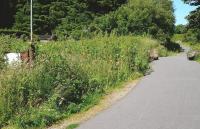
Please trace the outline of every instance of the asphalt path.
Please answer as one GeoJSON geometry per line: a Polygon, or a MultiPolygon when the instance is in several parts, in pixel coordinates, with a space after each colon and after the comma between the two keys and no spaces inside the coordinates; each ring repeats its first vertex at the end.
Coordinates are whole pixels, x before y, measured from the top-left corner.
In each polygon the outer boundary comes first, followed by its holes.
{"type": "Polygon", "coordinates": [[[137,86],[124,98],[105,111],[101,112],[93,118],[87,121],[82,123],[78,129],[200,129],[200,65],[199,63],[187,60],[186,54],[181,54],[176,56],[160,58],[158,61],[153,62],[152,66],[154,71],[149,75],[143,78],[137,86]]]}

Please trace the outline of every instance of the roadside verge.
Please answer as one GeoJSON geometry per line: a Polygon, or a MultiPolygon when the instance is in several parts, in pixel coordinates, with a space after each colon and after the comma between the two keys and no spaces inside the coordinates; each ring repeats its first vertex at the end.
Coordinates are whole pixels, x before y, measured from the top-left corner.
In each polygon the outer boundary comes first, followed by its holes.
{"type": "Polygon", "coordinates": [[[108,108],[118,101],[126,96],[137,84],[140,80],[141,79],[137,79],[132,81],[127,82],[122,86],[119,88],[115,88],[114,90],[110,91],[104,96],[103,97],[99,103],[93,107],[88,110],[84,112],[79,113],[71,116],[69,119],[62,121],[61,122],[56,124],[51,127],[47,128],[50,129],[66,129],[68,126],[77,124],[77,125],[83,122],[88,120],[96,115],[100,112],[108,108]]]}

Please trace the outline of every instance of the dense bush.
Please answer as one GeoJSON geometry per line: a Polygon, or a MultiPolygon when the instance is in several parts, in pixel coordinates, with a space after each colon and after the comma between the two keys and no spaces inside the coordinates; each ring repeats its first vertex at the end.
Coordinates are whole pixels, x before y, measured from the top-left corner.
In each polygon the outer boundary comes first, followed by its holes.
{"type": "Polygon", "coordinates": [[[184,25],[180,24],[180,25],[175,26],[175,33],[178,34],[185,34],[187,32],[186,25],[184,25]]]}
{"type": "Polygon", "coordinates": [[[0,127],[6,126],[7,124],[16,125],[21,128],[28,128],[48,125],[63,117],[65,117],[72,113],[78,112],[82,109],[87,107],[92,102],[108,88],[124,81],[134,75],[143,74],[149,67],[149,62],[148,51],[152,48],[156,48],[165,52],[167,50],[160,46],[158,42],[149,38],[143,37],[136,37],[128,36],[120,37],[112,36],[108,37],[104,36],[104,37],[99,36],[94,39],[88,40],[58,42],[54,42],[47,44],[41,44],[37,46],[37,53],[38,55],[33,67],[31,68],[24,66],[20,66],[12,69],[6,68],[1,71],[0,78],[0,127]]]}
{"type": "Polygon", "coordinates": [[[198,0],[182,0],[186,3],[194,6],[198,6],[197,7],[194,11],[191,11],[189,15],[186,17],[188,21],[187,27],[186,25],[188,31],[187,32],[185,36],[185,40],[188,41],[199,42],[200,40],[200,21],[199,23],[200,19],[200,9],[199,4],[200,6],[200,1],[198,0]]]}
{"type": "MultiPolygon", "coordinates": [[[[93,19],[95,17],[115,10],[120,6],[126,2],[126,0],[58,0],[47,0],[43,1],[39,0],[35,0],[33,4],[34,13],[33,14],[33,25],[34,33],[39,34],[47,34],[45,33],[51,34],[54,29],[60,24],[64,24],[66,34],[67,36],[72,33],[70,32],[73,30],[79,31],[84,29],[83,26],[88,25],[93,19]]],[[[15,3],[16,9],[14,27],[16,29],[21,29],[19,30],[29,31],[30,27],[29,28],[30,20],[30,3],[26,0],[21,0],[15,3]]],[[[58,31],[62,33],[63,30],[58,31]]]]}
{"type": "Polygon", "coordinates": [[[195,6],[200,5],[200,1],[198,0],[181,0],[188,4],[193,5],[195,6]]]}
{"type": "Polygon", "coordinates": [[[0,47],[1,45],[0,50],[0,72],[2,68],[5,67],[5,61],[4,57],[6,53],[11,53],[22,52],[26,50],[28,50],[29,45],[28,44],[28,43],[23,41],[19,39],[13,38],[9,36],[0,36],[0,47]]]}
{"type": "Polygon", "coordinates": [[[0,47],[1,45],[0,49],[1,53],[2,53],[6,54],[4,53],[15,52],[21,52],[28,49],[28,43],[23,41],[24,40],[14,38],[9,36],[0,36],[0,47]]]}
{"type": "MultiPolygon", "coordinates": [[[[33,25],[34,33],[38,35],[43,34],[55,34],[61,39],[71,38],[76,39],[81,39],[81,37],[93,37],[93,34],[90,32],[97,32],[110,33],[113,31],[120,35],[135,34],[150,34],[155,37],[164,40],[172,35],[174,30],[174,25],[175,19],[173,15],[174,10],[172,5],[172,1],[167,0],[142,0],[144,1],[138,0],[77,0],[44,0],[46,1],[35,0],[33,6],[34,11],[33,20],[33,25]]],[[[30,31],[30,6],[28,1],[24,0],[19,0],[21,1],[13,2],[13,6],[12,14],[16,14],[14,15],[15,21],[13,27],[14,29],[22,31],[30,31]]],[[[12,2],[8,1],[9,5],[12,2]]]]}
{"type": "Polygon", "coordinates": [[[0,35],[10,35],[14,37],[19,37],[20,38],[22,36],[26,37],[27,38],[28,38],[30,34],[28,32],[16,30],[4,29],[0,29],[0,35]]]}
{"type": "Polygon", "coordinates": [[[104,32],[108,32],[109,33],[113,31],[120,35],[126,35],[131,33],[136,34],[149,34],[156,38],[164,39],[168,38],[173,34],[174,28],[174,19],[172,3],[171,1],[166,1],[148,0],[141,1],[139,0],[130,0],[128,3],[123,6],[120,7],[117,11],[113,12],[110,13],[104,16],[95,19],[93,26],[92,24],[91,30],[100,30],[104,32]]]}
{"type": "MultiPolygon", "coordinates": [[[[123,0],[58,0],[47,0],[45,1],[35,0],[33,6],[34,11],[33,20],[33,25],[34,33],[38,35],[43,34],[50,34],[55,33],[61,39],[71,38],[75,39],[79,39],[82,37],[91,37],[94,35],[90,32],[97,32],[101,31],[104,33],[109,33],[112,31],[114,31],[121,35],[134,34],[150,34],[157,38],[163,39],[168,38],[173,34],[175,18],[174,19],[173,12],[174,10],[172,5],[172,1],[160,0],[143,0],[145,1],[137,0],[129,0],[131,1],[123,0]]],[[[11,2],[12,0],[5,2],[8,5],[12,5],[12,14],[15,20],[13,24],[13,29],[24,31],[30,31],[30,7],[29,2],[25,0],[21,0],[16,2],[11,2]]]]}
{"type": "Polygon", "coordinates": [[[169,42],[164,43],[165,48],[169,51],[177,52],[181,52],[182,49],[180,44],[177,43],[172,41],[167,41],[169,42]]]}
{"type": "Polygon", "coordinates": [[[184,34],[184,41],[189,42],[199,42],[200,40],[200,29],[190,29],[187,31],[188,32],[184,34]]]}
{"type": "MultiPolygon", "coordinates": [[[[90,37],[92,36],[91,32],[98,32],[109,33],[114,32],[118,34],[118,35],[139,34],[149,34],[156,38],[163,40],[167,39],[165,38],[170,38],[174,31],[174,25],[175,19],[173,13],[174,10],[171,1],[167,1],[147,0],[142,1],[140,0],[131,0],[125,4],[119,7],[116,11],[112,11],[102,16],[102,15],[94,17],[93,19],[87,17],[91,17],[87,15],[86,14],[85,18],[90,19],[92,20],[88,22],[84,22],[86,23],[80,25],[75,23],[80,22],[79,20],[75,20],[71,19],[75,22],[70,21],[68,17],[57,27],[56,32],[62,38],[66,38],[71,36],[72,38],[79,39],[82,37],[90,37]]],[[[83,19],[81,14],[80,17],[77,13],[77,18],[83,19]]],[[[87,21],[89,20],[85,20],[83,21],[87,21]]]]}

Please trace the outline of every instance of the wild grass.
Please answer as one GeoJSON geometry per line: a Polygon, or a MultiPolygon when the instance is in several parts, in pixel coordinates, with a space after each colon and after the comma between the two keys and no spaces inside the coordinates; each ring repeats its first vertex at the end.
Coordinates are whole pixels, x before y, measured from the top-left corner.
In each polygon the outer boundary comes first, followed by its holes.
{"type": "MultiPolygon", "coordinates": [[[[174,41],[180,41],[180,44],[185,46],[190,47],[190,48],[192,51],[196,51],[200,52],[200,43],[199,42],[189,41],[185,41],[184,38],[184,34],[175,34],[173,38],[174,41]]],[[[200,54],[199,54],[195,57],[194,61],[195,60],[199,62],[200,62],[200,54]]]]}
{"type": "Polygon", "coordinates": [[[26,51],[28,49],[29,45],[28,43],[22,40],[10,37],[11,36],[0,36],[0,71],[6,66],[4,57],[5,55],[5,53],[16,53],[26,51]]]}
{"type": "Polygon", "coordinates": [[[69,125],[66,129],[74,129],[78,127],[80,125],[76,124],[71,124],[73,125],[69,125]]]}
{"type": "Polygon", "coordinates": [[[179,41],[183,41],[184,39],[184,34],[174,34],[174,35],[172,39],[172,40],[176,42],[179,41]]]}
{"type": "Polygon", "coordinates": [[[25,64],[12,69],[5,68],[1,71],[0,76],[0,127],[6,127],[11,126],[19,128],[42,128],[48,126],[61,119],[66,118],[75,113],[86,110],[92,106],[98,103],[99,99],[105,94],[107,89],[117,86],[121,83],[132,77],[137,77],[143,75],[149,68],[149,50],[153,48],[158,49],[160,54],[165,57],[168,53],[167,50],[157,41],[147,37],[122,36],[118,37],[114,35],[109,36],[97,36],[96,38],[77,41],[71,40],[47,43],[48,44],[37,44],[37,57],[32,68],[26,66],[25,64]]]}
{"type": "Polygon", "coordinates": [[[193,51],[197,51],[198,53],[194,60],[197,60],[195,61],[200,62],[200,43],[190,43],[189,45],[193,51]]]}

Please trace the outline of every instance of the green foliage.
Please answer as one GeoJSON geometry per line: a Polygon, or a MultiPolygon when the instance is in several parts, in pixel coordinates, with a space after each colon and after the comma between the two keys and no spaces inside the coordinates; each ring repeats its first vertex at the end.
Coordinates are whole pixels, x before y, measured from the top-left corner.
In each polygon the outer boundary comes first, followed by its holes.
{"type": "Polygon", "coordinates": [[[200,29],[200,22],[199,24],[200,18],[200,7],[195,10],[189,13],[191,14],[187,16],[187,21],[188,19],[189,23],[187,27],[192,29],[196,29],[194,28],[199,29],[200,29]]]}
{"type": "Polygon", "coordinates": [[[41,44],[37,46],[37,51],[38,55],[33,68],[30,68],[23,65],[13,69],[6,68],[1,71],[0,78],[0,127],[6,126],[8,124],[15,125],[21,128],[34,128],[47,126],[58,120],[85,109],[89,108],[91,103],[96,102],[99,97],[104,94],[107,88],[115,86],[119,83],[124,81],[133,75],[144,74],[149,67],[148,51],[153,48],[161,49],[161,48],[158,42],[149,38],[128,36],[118,37],[113,35],[111,36],[99,36],[93,39],[76,41],[71,40],[60,42],[54,42],[46,44],[41,44]]]}
{"type": "MultiPolygon", "coordinates": [[[[145,1],[137,0],[93,0],[49,0],[43,1],[39,0],[35,0],[33,6],[33,26],[35,34],[50,34],[54,33],[61,39],[80,39],[83,37],[89,38],[93,37],[97,33],[108,33],[115,32],[120,35],[137,34],[149,34],[156,38],[163,40],[170,37],[173,33],[174,29],[174,25],[175,19],[173,15],[174,10],[172,5],[172,1],[160,0],[143,0],[145,1]]],[[[15,21],[13,28],[17,30],[24,31],[30,31],[30,2],[25,0],[21,0],[14,4],[16,6],[15,21]]]]}
{"type": "Polygon", "coordinates": [[[187,32],[186,26],[181,24],[179,26],[178,24],[175,28],[175,33],[178,34],[183,34],[187,32]]]}
{"type": "Polygon", "coordinates": [[[0,72],[5,66],[5,58],[4,60],[5,53],[14,52],[22,52],[28,49],[28,43],[23,41],[19,39],[13,38],[9,36],[0,36],[0,47],[1,45],[0,50],[0,72]]]}
{"type": "Polygon", "coordinates": [[[189,16],[187,16],[187,18],[189,22],[188,27],[187,25],[188,31],[185,37],[186,37],[186,40],[190,40],[196,42],[200,41],[200,22],[199,24],[200,18],[200,7],[198,8],[194,11],[191,12],[189,16]]]}
{"type": "Polygon", "coordinates": [[[110,13],[101,17],[96,18],[94,22],[91,27],[91,30],[101,31],[111,33],[109,32],[115,31],[117,34],[122,35],[126,35],[131,33],[136,34],[149,34],[156,38],[164,39],[168,38],[173,34],[174,28],[174,23],[175,21],[173,13],[174,10],[171,1],[165,1],[163,0],[158,2],[157,0],[146,0],[142,1],[138,0],[131,0],[125,5],[120,7],[117,11],[113,12],[110,13]]]}
{"type": "Polygon", "coordinates": [[[184,45],[186,45],[190,47],[191,49],[191,53],[193,51],[197,52],[195,56],[194,60],[200,62],[200,52],[199,54],[200,50],[200,42],[184,42],[184,45]]]}
{"type": "MultiPolygon", "coordinates": [[[[48,33],[51,34],[54,30],[56,27],[56,32],[63,33],[63,27],[65,30],[66,36],[77,35],[80,33],[77,31],[82,31],[84,28],[84,26],[88,25],[95,16],[101,15],[109,12],[114,10],[122,4],[126,2],[126,0],[97,0],[93,1],[89,0],[58,0],[60,1],[54,0],[47,0],[45,1],[35,0],[33,6],[33,10],[34,10],[33,14],[34,33],[39,34],[44,34],[48,33]],[[60,23],[62,27],[57,27],[60,23]],[[75,28],[76,31],[72,32],[75,28]]],[[[15,29],[19,29],[25,31],[29,31],[30,18],[30,6],[28,1],[22,0],[17,3],[17,11],[15,17],[15,22],[14,27],[15,29]]]]}
{"type": "Polygon", "coordinates": [[[200,0],[183,0],[185,3],[196,6],[199,5],[200,5],[200,0]]]}
{"type": "Polygon", "coordinates": [[[25,31],[15,30],[11,29],[13,30],[9,29],[0,29],[0,35],[9,35],[13,37],[16,37],[24,39],[28,39],[29,35],[29,33],[25,31]]]}
{"type": "Polygon", "coordinates": [[[16,52],[20,52],[24,51],[28,49],[28,43],[23,41],[23,40],[10,37],[11,36],[0,36],[0,47],[1,45],[0,50],[1,53],[16,52]]]}
{"type": "MultiPolygon", "coordinates": [[[[187,32],[185,36],[185,41],[189,41],[198,42],[200,41],[200,21],[199,23],[200,19],[200,7],[197,8],[197,9],[191,12],[190,13],[187,17],[187,19],[189,23],[187,26],[188,31],[187,32]]],[[[200,5],[200,1],[198,0],[184,0],[184,2],[189,3],[187,4],[198,6],[200,5]]]]}
{"type": "Polygon", "coordinates": [[[172,37],[172,41],[177,42],[183,42],[184,40],[184,38],[185,34],[174,34],[173,39],[172,37]]]}
{"type": "Polygon", "coordinates": [[[17,30],[25,31],[29,32],[30,30],[30,4],[29,6],[28,2],[26,2],[23,0],[19,2],[18,3],[16,6],[17,9],[15,17],[15,21],[14,26],[13,28],[17,30]]]}
{"type": "Polygon", "coordinates": [[[76,124],[72,124],[70,125],[65,129],[74,129],[78,127],[80,125],[76,124]]]}
{"type": "Polygon", "coordinates": [[[171,1],[165,1],[163,0],[158,2],[157,0],[146,0],[142,1],[138,0],[132,0],[116,9],[116,11],[112,11],[103,15],[96,16],[94,17],[91,12],[89,14],[83,13],[77,14],[74,18],[70,19],[71,16],[65,18],[60,25],[56,29],[56,33],[60,36],[61,40],[66,38],[71,37],[75,39],[79,39],[82,37],[92,37],[92,32],[103,33],[109,33],[114,32],[119,35],[138,34],[149,34],[156,38],[163,40],[167,38],[171,37],[174,31],[174,25],[175,19],[173,13],[174,10],[171,1]]]}
{"type": "Polygon", "coordinates": [[[189,29],[185,35],[184,36],[184,41],[187,42],[199,42],[200,40],[200,29],[189,29]]]}
{"type": "Polygon", "coordinates": [[[171,42],[166,42],[164,45],[167,50],[168,48],[168,51],[179,52],[181,52],[181,48],[182,49],[180,45],[181,44],[179,44],[175,42],[169,41],[171,42]]]}
{"type": "Polygon", "coordinates": [[[111,11],[114,11],[115,10],[123,4],[127,2],[127,0],[85,0],[86,3],[88,7],[88,10],[92,12],[97,13],[103,14],[107,13],[111,11]]]}

